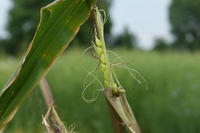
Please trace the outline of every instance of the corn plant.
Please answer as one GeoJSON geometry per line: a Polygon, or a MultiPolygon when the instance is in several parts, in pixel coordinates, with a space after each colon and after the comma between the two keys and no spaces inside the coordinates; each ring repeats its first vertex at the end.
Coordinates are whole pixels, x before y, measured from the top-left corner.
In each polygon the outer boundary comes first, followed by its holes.
{"type": "Polygon", "coordinates": [[[100,64],[104,77],[104,82],[105,86],[104,93],[106,97],[108,104],[111,116],[113,122],[113,126],[116,133],[124,132],[123,125],[124,124],[127,126],[128,130],[132,133],[139,133],[140,131],[139,127],[132,111],[130,107],[126,98],[125,91],[125,90],[118,81],[116,83],[112,76],[116,76],[111,69],[111,64],[109,61],[107,54],[106,46],[104,38],[104,25],[105,21],[97,8],[93,11],[93,13],[95,24],[95,40],[94,47],[97,54],[100,60],[100,64]]]}
{"type": "Polygon", "coordinates": [[[89,16],[91,11],[94,19],[95,25],[95,36],[94,47],[98,56],[100,60],[101,69],[103,73],[104,77],[104,92],[108,105],[115,133],[124,133],[125,131],[124,124],[130,133],[140,133],[140,130],[136,120],[126,98],[125,90],[119,83],[114,80],[115,75],[110,67],[111,63],[109,61],[107,54],[106,46],[104,38],[104,21],[97,7],[93,8],[96,4],[96,0],[58,0],[41,9],[40,17],[40,21],[33,39],[28,49],[26,54],[17,70],[1,92],[0,95],[0,132],[13,117],[21,104],[32,91],[36,85],[40,82],[40,86],[44,96],[48,109],[47,114],[43,118],[43,123],[49,133],[56,133],[57,131],[49,122],[49,116],[52,122],[52,123],[59,127],[59,133],[66,133],[68,132],[65,126],[59,117],[54,105],[55,103],[52,96],[51,91],[46,81],[42,80],[45,76],[58,56],[61,54],[75,36],[79,29],[82,24],[86,21],[89,16]]]}
{"type": "Polygon", "coordinates": [[[55,108],[56,108],[55,103],[53,96],[53,95],[47,81],[45,80],[47,79],[43,79],[40,81],[40,85],[41,91],[42,93],[47,106],[48,110],[46,114],[43,118],[43,124],[46,128],[48,132],[49,133],[73,133],[73,130],[69,131],[71,130],[68,131],[66,127],[65,126],[65,125],[61,120],[55,108]]]}
{"type": "Polygon", "coordinates": [[[40,22],[37,28],[36,32],[32,41],[30,44],[26,54],[17,70],[14,74],[9,81],[1,91],[0,94],[0,130],[2,130],[6,125],[13,117],[21,104],[32,91],[39,82],[47,73],[51,67],[54,63],[56,59],[64,50],[75,36],[79,30],[80,26],[86,21],[89,16],[90,12],[95,4],[97,0],[58,0],[41,9],[40,16],[40,22]]]}

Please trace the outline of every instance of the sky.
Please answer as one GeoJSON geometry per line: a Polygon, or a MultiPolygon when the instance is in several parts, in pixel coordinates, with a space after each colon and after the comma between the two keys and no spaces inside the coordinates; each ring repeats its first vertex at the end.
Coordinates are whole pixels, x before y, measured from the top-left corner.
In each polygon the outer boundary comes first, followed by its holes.
{"type": "MultiPolygon", "coordinates": [[[[170,27],[168,19],[168,8],[171,1],[172,0],[125,0],[127,1],[121,0],[113,0],[113,4],[111,10],[111,16],[110,16],[113,21],[113,26],[112,31],[114,35],[116,35],[123,31],[123,30],[126,26],[128,28],[130,32],[134,33],[138,39],[139,46],[144,49],[148,49],[152,48],[155,38],[160,37],[167,39],[165,40],[169,40],[172,38],[170,34],[170,27]]],[[[4,37],[8,34],[6,34],[5,26],[7,21],[8,15],[8,11],[12,4],[10,0],[0,0],[1,1],[0,8],[0,37],[4,37]]]]}
{"type": "Polygon", "coordinates": [[[153,45],[154,39],[158,37],[162,37],[166,39],[167,40],[171,40],[170,31],[170,27],[168,19],[168,8],[170,4],[171,0],[119,0],[112,0],[114,1],[114,5],[112,6],[111,13],[111,17],[114,21],[114,24],[113,33],[117,34],[122,31],[125,26],[132,32],[137,36],[139,43],[140,46],[146,49],[150,49],[153,45]]]}
{"type": "Polygon", "coordinates": [[[0,0],[1,1],[0,8],[0,37],[5,37],[7,35],[6,32],[5,28],[8,16],[8,11],[9,9],[12,5],[10,0],[0,0]]]}

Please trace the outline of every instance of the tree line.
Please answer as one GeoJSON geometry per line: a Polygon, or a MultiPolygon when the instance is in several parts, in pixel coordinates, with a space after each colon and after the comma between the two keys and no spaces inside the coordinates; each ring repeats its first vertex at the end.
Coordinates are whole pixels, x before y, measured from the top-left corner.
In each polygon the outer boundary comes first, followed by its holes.
{"type": "MultiPolygon", "coordinates": [[[[155,45],[154,49],[156,50],[177,49],[175,50],[186,49],[192,51],[200,49],[200,0],[173,0],[172,1],[169,7],[169,20],[171,27],[171,33],[173,34],[174,40],[170,43],[162,38],[157,38],[155,41],[155,45]]],[[[9,16],[7,26],[6,28],[9,34],[8,38],[0,38],[0,48],[7,52],[6,53],[14,55],[18,54],[26,48],[32,39],[38,23],[39,23],[40,12],[40,8],[44,6],[53,1],[54,0],[12,0],[13,6],[9,12],[9,16]]],[[[112,25],[112,20],[108,16],[105,28],[105,37],[109,45],[108,47],[124,47],[129,49],[136,47],[137,43],[137,37],[126,28],[120,34],[116,36],[112,35],[111,31],[112,25]]],[[[89,21],[82,26],[76,38],[72,43],[75,43],[71,46],[78,45],[81,47],[87,47],[92,44],[89,43],[92,38],[90,38],[93,33],[91,26],[92,24],[92,18],[90,18],[89,21]]],[[[111,0],[101,0],[98,2],[98,6],[104,9],[108,14],[110,16],[109,12],[113,1],[111,0]]]]}
{"type": "Polygon", "coordinates": [[[183,49],[191,51],[199,50],[200,48],[200,1],[198,0],[172,0],[172,1],[169,7],[169,20],[171,27],[171,32],[174,38],[173,42],[170,42],[170,43],[165,40],[161,38],[156,39],[155,44],[155,49],[160,50],[170,49],[181,50],[183,49]]]}

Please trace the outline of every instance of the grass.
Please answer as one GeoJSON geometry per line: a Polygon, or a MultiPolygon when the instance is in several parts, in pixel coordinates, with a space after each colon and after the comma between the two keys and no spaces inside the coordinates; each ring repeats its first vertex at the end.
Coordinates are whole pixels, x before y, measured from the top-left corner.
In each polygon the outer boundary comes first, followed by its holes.
{"type": "MultiPolygon", "coordinates": [[[[125,70],[118,71],[117,73],[122,84],[127,90],[128,99],[137,118],[142,132],[155,133],[174,133],[178,132],[182,133],[195,132],[200,132],[199,122],[200,112],[199,98],[200,90],[200,71],[199,67],[200,53],[193,53],[179,52],[181,53],[169,52],[162,53],[154,52],[142,52],[138,51],[116,50],[117,53],[124,57],[133,65],[130,66],[143,74],[147,81],[150,89],[146,91],[144,85],[140,85],[131,78],[125,70]]],[[[81,97],[83,80],[84,80],[87,74],[84,69],[84,68],[89,71],[95,69],[98,63],[98,62],[86,54],[80,57],[81,50],[76,49],[69,50],[57,60],[55,64],[48,74],[47,79],[53,91],[56,102],[58,106],[58,111],[62,118],[69,127],[70,124],[75,125],[77,132],[90,133],[112,133],[112,128],[104,97],[101,93],[95,102],[88,104],[83,101],[81,97]]],[[[41,114],[45,114],[47,110],[45,106],[39,89],[37,88],[19,110],[13,121],[8,126],[5,132],[8,133],[18,132],[23,133],[43,132],[44,128],[41,124],[42,119],[41,114]]],[[[4,84],[15,69],[19,60],[8,57],[1,58],[0,67],[0,87],[2,88],[4,84]]],[[[98,88],[88,88],[87,96],[91,96],[94,89],[102,89],[97,87],[98,88]]],[[[98,78],[102,81],[102,76],[98,78]]]]}

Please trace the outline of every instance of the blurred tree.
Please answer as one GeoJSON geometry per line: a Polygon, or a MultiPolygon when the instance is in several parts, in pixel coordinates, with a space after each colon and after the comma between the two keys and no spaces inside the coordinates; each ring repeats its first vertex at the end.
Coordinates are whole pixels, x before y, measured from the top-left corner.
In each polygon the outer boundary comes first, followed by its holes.
{"type": "Polygon", "coordinates": [[[153,49],[156,50],[161,51],[166,50],[170,48],[170,45],[165,39],[161,38],[156,38],[155,41],[155,45],[153,49]]]}
{"type": "Polygon", "coordinates": [[[124,47],[129,49],[134,47],[136,45],[137,41],[136,37],[131,33],[130,32],[127,27],[126,27],[122,33],[115,37],[115,39],[113,45],[115,47],[124,47]]]}
{"type": "Polygon", "coordinates": [[[173,46],[176,48],[186,48],[192,50],[196,49],[200,49],[200,7],[200,0],[172,0],[172,2],[169,9],[169,17],[171,25],[172,32],[175,36],[175,41],[173,46]]]}
{"type": "Polygon", "coordinates": [[[9,37],[7,39],[3,40],[4,49],[10,54],[16,54],[27,46],[29,46],[28,45],[32,39],[38,23],[39,23],[40,9],[41,7],[46,5],[52,1],[54,0],[12,0],[13,4],[13,6],[9,13],[9,17],[7,25],[7,29],[9,33],[9,37]]]}
{"type": "Polygon", "coordinates": [[[0,56],[2,52],[2,41],[0,39],[0,56]]]}
{"type": "MultiPolygon", "coordinates": [[[[40,12],[40,8],[44,6],[53,1],[54,0],[12,0],[13,4],[13,6],[9,13],[9,19],[7,25],[7,29],[9,33],[9,37],[3,40],[1,40],[3,46],[7,53],[15,55],[26,48],[32,39],[38,23],[39,23],[40,12]]],[[[81,27],[80,31],[77,36],[76,40],[77,40],[78,44],[87,45],[91,44],[89,42],[91,39],[91,35],[92,29],[90,28],[91,26],[91,20],[90,20],[81,27]]],[[[101,8],[102,6],[107,12],[111,5],[111,1],[109,0],[102,0],[97,4],[99,4],[101,8]]],[[[112,24],[110,19],[108,18],[107,22],[105,26],[105,33],[106,37],[110,36],[111,26],[112,24]]]]}

